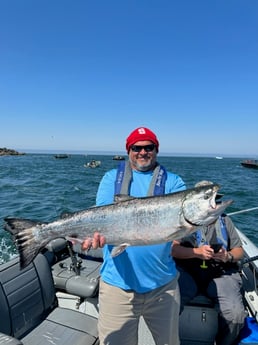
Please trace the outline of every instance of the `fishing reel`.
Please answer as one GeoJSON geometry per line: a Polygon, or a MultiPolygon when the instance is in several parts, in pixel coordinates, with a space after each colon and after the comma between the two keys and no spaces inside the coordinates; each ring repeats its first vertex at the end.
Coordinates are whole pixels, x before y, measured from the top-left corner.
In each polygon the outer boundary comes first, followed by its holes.
{"type": "Polygon", "coordinates": [[[73,249],[73,245],[68,239],[67,244],[67,249],[71,259],[70,270],[72,270],[74,271],[76,275],[80,275],[80,273],[82,265],[82,259],[78,259],[77,255],[74,253],[73,249]]]}

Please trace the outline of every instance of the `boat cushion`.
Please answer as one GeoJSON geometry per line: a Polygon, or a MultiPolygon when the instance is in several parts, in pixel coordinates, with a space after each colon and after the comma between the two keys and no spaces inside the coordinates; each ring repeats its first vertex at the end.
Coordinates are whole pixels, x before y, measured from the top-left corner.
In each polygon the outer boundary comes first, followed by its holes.
{"type": "Polygon", "coordinates": [[[202,345],[214,345],[214,343],[218,328],[218,313],[213,308],[204,306],[196,306],[186,305],[179,319],[179,325],[180,345],[202,345]]]}
{"type": "Polygon", "coordinates": [[[0,332],[0,344],[17,345],[23,345],[19,340],[7,335],[0,332]]]}
{"type": "Polygon", "coordinates": [[[20,270],[18,258],[0,266],[0,296],[1,316],[0,331],[7,334],[18,338],[36,326],[57,304],[57,300],[55,294],[55,290],[51,273],[51,271],[46,258],[41,254],[36,257],[33,263],[32,263],[24,269],[20,270]]]}
{"type": "Polygon", "coordinates": [[[93,260],[81,260],[81,264],[79,270],[79,274],[76,274],[72,267],[72,261],[70,256],[52,266],[52,273],[54,281],[55,286],[60,290],[83,298],[95,297],[98,293],[100,273],[101,262],[93,260]]]}
{"type": "Polygon", "coordinates": [[[98,343],[97,330],[97,319],[93,317],[74,310],[58,307],[55,293],[55,289],[50,267],[48,261],[44,255],[39,254],[33,262],[23,270],[20,270],[18,258],[0,266],[0,305],[1,315],[0,332],[21,340],[24,345],[45,344],[49,342],[58,345],[82,345],[94,345],[98,343]]]}
{"type": "Polygon", "coordinates": [[[213,308],[214,307],[214,303],[211,299],[204,295],[200,294],[198,294],[190,301],[189,301],[188,305],[197,306],[204,306],[213,308]]]}
{"type": "Polygon", "coordinates": [[[77,311],[58,307],[38,326],[21,340],[24,345],[45,345],[49,343],[57,345],[87,345],[98,344],[97,324],[95,318],[77,311]]]}

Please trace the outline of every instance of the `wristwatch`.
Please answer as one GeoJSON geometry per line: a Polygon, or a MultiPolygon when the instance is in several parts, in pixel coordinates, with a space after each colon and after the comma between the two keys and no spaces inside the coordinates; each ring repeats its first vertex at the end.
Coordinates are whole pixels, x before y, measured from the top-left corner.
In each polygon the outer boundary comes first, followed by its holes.
{"type": "Polygon", "coordinates": [[[227,254],[228,256],[228,260],[231,264],[234,260],[234,256],[230,253],[232,252],[228,252],[227,254]]]}

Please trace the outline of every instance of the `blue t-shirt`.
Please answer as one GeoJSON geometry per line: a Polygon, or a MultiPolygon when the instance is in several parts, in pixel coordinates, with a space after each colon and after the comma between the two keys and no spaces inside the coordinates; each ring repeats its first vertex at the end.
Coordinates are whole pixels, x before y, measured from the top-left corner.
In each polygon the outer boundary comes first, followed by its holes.
{"type": "MultiPolygon", "coordinates": [[[[109,284],[127,290],[132,290],[139,293],[144,293],[167,284],[176,276],[177,272],[173,258],[171,256],[171,242],[146,246],[128,246],[125,251],[116,257],[112,257],[110,254],[114,246],[112,245],[105,245],[103,249],[103,255],[104,261],[101,270],[101,276],[104,281],[109,284]]],[[[97,206],[109,204],[114,202],[115,185],[117,170],[114,169],[109,171],[103,176],[98,189],[96,201],[97,206]]],[[[153,171],[145,172],[141,172],[132,170],[132,179],[130,187],[130,195],[136,197],[142,197],[146,196],[153,175],[153,171]]],[[[177,192],[186,189],[184,181],[177,175],[167,171],[167,178],[165,186],[165,193],[177,192]]]]}

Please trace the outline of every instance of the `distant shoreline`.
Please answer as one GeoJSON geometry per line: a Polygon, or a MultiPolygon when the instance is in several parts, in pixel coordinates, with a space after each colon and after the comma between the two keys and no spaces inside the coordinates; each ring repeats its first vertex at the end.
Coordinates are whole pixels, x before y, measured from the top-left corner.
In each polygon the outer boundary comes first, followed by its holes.
{"type": "Polygon", "coordinates": [[[5,148],[0,148],[0,156],[5,156],[10,155],[14,156],[15,155],[25,155],[25,153],[21,153],[15,150],[6,148],[4,147],[5,148]]]}

